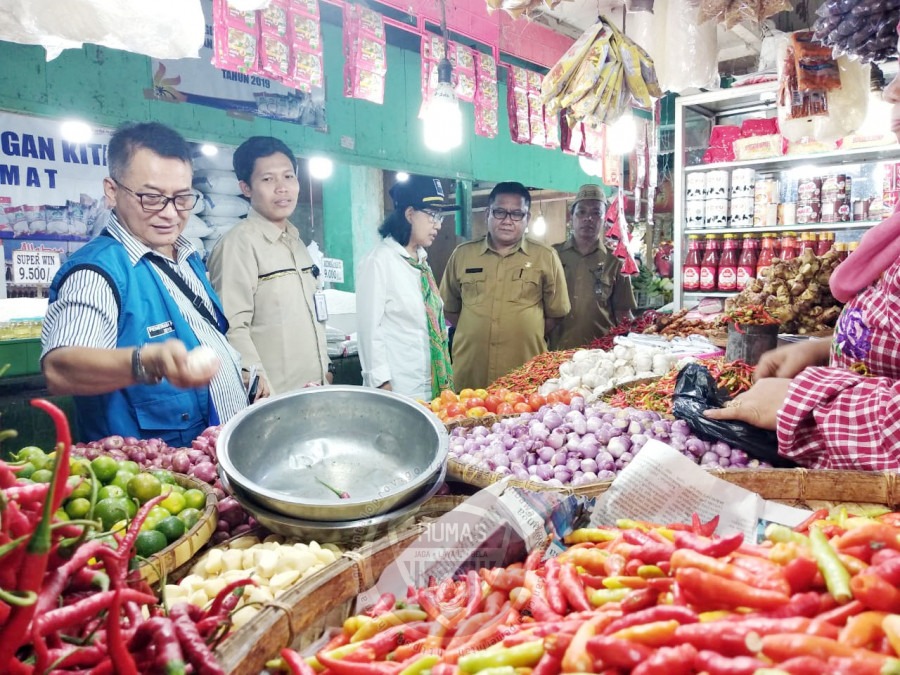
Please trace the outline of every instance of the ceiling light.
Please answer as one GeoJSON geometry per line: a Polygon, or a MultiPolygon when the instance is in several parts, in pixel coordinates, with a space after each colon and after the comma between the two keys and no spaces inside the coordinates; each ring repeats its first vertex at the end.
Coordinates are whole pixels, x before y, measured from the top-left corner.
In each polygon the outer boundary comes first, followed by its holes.
{"type": "Polygon", "coordinates": [[[218,147],[212,144],[208,143],[202,143],[199,149],[201,154],[207,157],[212,157],[217,155],[219,151],[218,147]]]}
{"type": "Polygon", "coordinates": [[[543,215],[540,215],[532,224],[530,228],[532,234],[537,237],[542,237],[546,234],[547,228],[547,224],[545,219],[543,215]]]}
{"type": "Polygon", "coordinates": [[[410,174],[404,171],[399,171],[401,172],[397,172],[395,177],[397,182],[405,182],[409,180],[410,174]]]}
{"type": "Polygon", "coordinates": [[[579,163],[580,167],[588,176],[592,176],[602,178],[603,166],[602,161],[584,156],[579,156],[579,163]]]}
{"type": "Polygon", "coordinates": [[[452,66],[447,58],[443,58],[440,62],[438,68],[438,83],[428,103],[423,122],[424,140],[426,147],[436,152],[447,152],[459,146],[462,141],[462,120],[461,113],[451,80],[452,76],[452,66]]]}
{"type": "Polygon", "coordinates": [[[79,120],[67,120],[61,123],[61,134],[63,139],[69,142],[76,143],[86,143],[92,138],[93,132],[90,126],[86,122],[79,120]]]}
{"type": "Polygon", "coordinates": [[[607,148],[611,154],[618,156],[624,155],[632,151],[635,145],[637,133],[636,125],[633,117],[629,112],[623,115],[611,125],[607,127],[606,139],[607,143],[607,148]]]}
{"type": "Polygon", "coordinates": [[[324,180],[328,178],[332,175],[334,166],[331,159],[324,157],[313,157],[308,160],[308,165],[310,176],[318,180],[324,180]]]}

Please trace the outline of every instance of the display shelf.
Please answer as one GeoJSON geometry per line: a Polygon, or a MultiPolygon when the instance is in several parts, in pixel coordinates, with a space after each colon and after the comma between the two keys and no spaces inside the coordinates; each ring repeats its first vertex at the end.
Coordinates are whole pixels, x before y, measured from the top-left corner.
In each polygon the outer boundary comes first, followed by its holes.
{"type": "Polygon", "coordinates": [[[740,291],[686,291],[682,294],[684,298],[701,298],[705,297],[720,298],[727,298],[738,294],[740,291]]]}
{"type": "Polygon", "coordinates": [[[768,227],[758,227],[686,229],[682,231],[686,235],[724,234],[731,233],[737,234],[748,233],[770,233],[817,231],[828,231],[852,229],[868,229],[882,221],[848,221],[837,223],[819,223],[796,225],[784,225],[768,227]]]}
{"type": "Polygon", "coordinates": [[[894,158],[900,153],[900,144],[883,146],[800,155],[784,155],[776,157],[688,166],[684,168],[685,173],[700,171],[747,168],[759,168],[772,171],[791,168],[801,165],[813,163],[817,166],[830,165],[835,166],[894,158]]]}

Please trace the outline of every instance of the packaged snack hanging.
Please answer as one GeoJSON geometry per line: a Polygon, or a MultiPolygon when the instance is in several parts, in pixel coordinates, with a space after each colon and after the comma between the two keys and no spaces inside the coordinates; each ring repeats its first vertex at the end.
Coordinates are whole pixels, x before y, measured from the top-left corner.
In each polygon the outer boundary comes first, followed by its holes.
{"type": "Polygon", "coordinates": [[[757,257],[758,259],[757,249],[760,241],[752,234],[748,233],[743,235],[743,243],[740,256],[738,263],[736,277],[736,290],[741,290],[756,276],[757,268],[757,257]]]}
{"type": "Polygon", "coordinates": [[[737,235],[727,232],[724,236],[724,242],[723,251],[719,263],[717,277],[719,291],[734,291],[737,287],[738,248],[737,235]]]}
{"type": "Polygon", "coordinates": [[[718,258],[719,258],[718,247],[718,241],[715,235],[706,235],[706,247],[700,269],[700,291],[715,291],[717,286],[718,258]]]}
{"type": "Polygon", "coordinates": [[[682,284],[685,292],[690,292],[700,290],[700,268],[702,260],[701,249],[702,244],[698,235],[689,235],[688,238],[689,243],[688,250],[683,267],[683,280],[682,284]]]}

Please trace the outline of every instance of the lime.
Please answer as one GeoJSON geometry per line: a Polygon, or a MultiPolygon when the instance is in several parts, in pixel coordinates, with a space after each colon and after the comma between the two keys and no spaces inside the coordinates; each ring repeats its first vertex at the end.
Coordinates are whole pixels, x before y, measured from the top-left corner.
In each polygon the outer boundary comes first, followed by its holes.
{"type": "Polygon", "coordinates": [[[146,558],[151,556],[160,551],[168,545],[167,539],[164,533],[153,530],[146,530],[139,533],[136,539],[135,546],[135,551],[138,556],[146,558]]]}
{"type": "Polygon", "coordinates": [[[86,517],[90,510],[91,504],[89,500],[83,497],[77,497],[67,501],[64,506],[66,512],[70,518],[77,519],[86,517]]]}
{"type": "Polygon", "coordinates": [[[33,463],[29,461],[24,464],[16,471],[16,475],[18,479],[30,478],[37,469],[33,463]]]}
{"type": "Polygon", "coordinates": [[[32,481],[39,483],[49,483],[52,479],[53,473],[48,469],[38,469],[32,473],[30,477],[32,481]]]}
{"type": "Polygon", "coordinates": [[[171,514],[176,515],[185,508],[186,502],[182,494],[173,492],[166,497],[159,505],[168,510],[171,514]]]}
{"type": "Polygon", "coordinates": [[[130,460],[124,460],[119,463],[119,471],[127,471],[133,474],[137,474],[141,472],[141,468],[138,463],[130,460]]]}
{"type": "Polygon", "coordinates": [[[127,504],[125,498],[107,498],[99,501],[96,505],[94,514],[96,518],[100,519],[104,530],[109,530],[118,522],[126,519],[128,512],[127,504]]]}
{"type": "Polygon", "coordinates": [[[186,530],[190,530],[199,520],[201,516],[201,511],[195,508],[188,507],[180,511],[176,516],[184,523],[186,530]]]}
{"type": "Polygon", "coordinates": [[[110,483],[114,478],[119,469],[119,465],[117,461],[111,457],[107,456],[99,456],[91,461],[91,466],[97,478],[104,484],[110,483]]]}
{"type": "Polygon", "coordinates": [[[100,488],[98,492],[98,500],[101,500],[109,498],[121,498],[126,496],[126,493],[124,489],[115,485],[107,485],[100,488]]]}
{"type": "Polygon", "coordinates": [[[118,470],[109,485],[114,485],[121,488],[127,492],[127,486],[129,481],[138,474],[123,470],[118,470]]]}
{"type": "Polygon", "coordinates": [[[70,476],[69,481],[69,485],[73,488],[69,495],[69,498],[73,498],[84,497],[89,498],[92,492],[92,482],[90,478],[85,479],[83,476],[70,476]]]}
{"type": "Polygon", "coordinates": [[[185,500],[185,504],[187,508],[199,509],[201,510],[205,507],[206,501],[206,496],[200,489],[192,488],[185,491],[183,495],[185,500]]]}
{"type": "Polygon", "coordinates": [[[148,514],[141,526],[140,531],[151,530],[155,530],[157,525],[161,522],[162,518],[152,516],[148,514]]]}
{"type": "Polygon", "coordinates": [[[153,517],[160,521],[173,515],[166,509],[158,505],[152,508],[147,516],[153,517]]]}
{"type": "Polygon", "coordinates": [[[163,519],[156,527],[156,531],[163,533],[170,544],[180,538],[186,532],[185,525],[181,520],[174,516],[163,519]]]}
{"type": "Polygon", "coordinates": [[[34,446],[28,446],[22,449],[15,455],[16,461],[27,461],[33,463],[37,469],[45,468],[50,464],[50,460],[41,448],[34,446]]]}
{"type": "Polygon", "coordinates": [[[70,460],[70,474],[78,476],[90,476],[89,468],[90,462],[84,458],[77,457],[70,460]]]}
{"type": "Polygon", "coordinates": [[[55,512],[54,516],[55,520],[68,522],[71,519],[64,509],[60,508],[55,512]]]}
{"type": "Polygon", "coordinates": [[[173,472],[165,469],[154,469],[149,472],[159,479],[161,483],[168,484],[175,484],[175,478],[173,472]]]}
{"type": "Polygon", "coordinates": [[[129,519],[133,518],[136,514],[138,510],[137,502],[133,499],[125,498],[126,510],[129,519]]]}
{"type": "Polygon", "coordinates": [[[150,473],[139,473],[130,479],[127,484],[127,492],[129,496],[138,499],[141,504],[159,495],[161,490],[161,484],[159,479],[150,473]]]}

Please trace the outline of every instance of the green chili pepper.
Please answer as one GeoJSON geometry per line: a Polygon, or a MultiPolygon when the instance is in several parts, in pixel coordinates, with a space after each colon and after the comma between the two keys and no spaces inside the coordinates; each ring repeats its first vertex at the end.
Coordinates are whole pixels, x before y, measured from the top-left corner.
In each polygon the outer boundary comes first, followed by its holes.
{"type": "Polygon", "coordinates": [[[850,575],[820,528],[811,528],[809,539],[812,552],[829,592],[838,603],[842,604],[851,600],[853,596],[850,586],[850,575]]]}
{"type": "Polygon", "coordinates": [[[588,599],[593,606],[597,607],[610,602],[618,602],[624,599],[632,589],[628,588],[608,589],[586,589],[588,594],[588,599]]]}
{"type": "Polygon", "coordinates": [[[423,672],[428,670],[440,660],[440,656],[428,654],[422,656],[404,669],[398,675],[418,675],[423,672]]]}
{"type": "Polygon", "coordinates": [[[775,543],[795,543],[806,546],[810,543],[808,537],[795,531],[785,526],[773,523],[766,527],[765,533],[765,537],[769,540],[775,543]]]}
{"type": "MultiPolygon", "coordinates": [[[[507,667],[511,669],[518,667],[534,667],[544,654],[544,647],[543,640],[541,639],[492,652],[477,652],[459,657],[458,666],[463,673],[484,673],[489,669],[499,669],[507,667]]],[[[502,675],[497,672],[493,675],[502,675]]]]}

